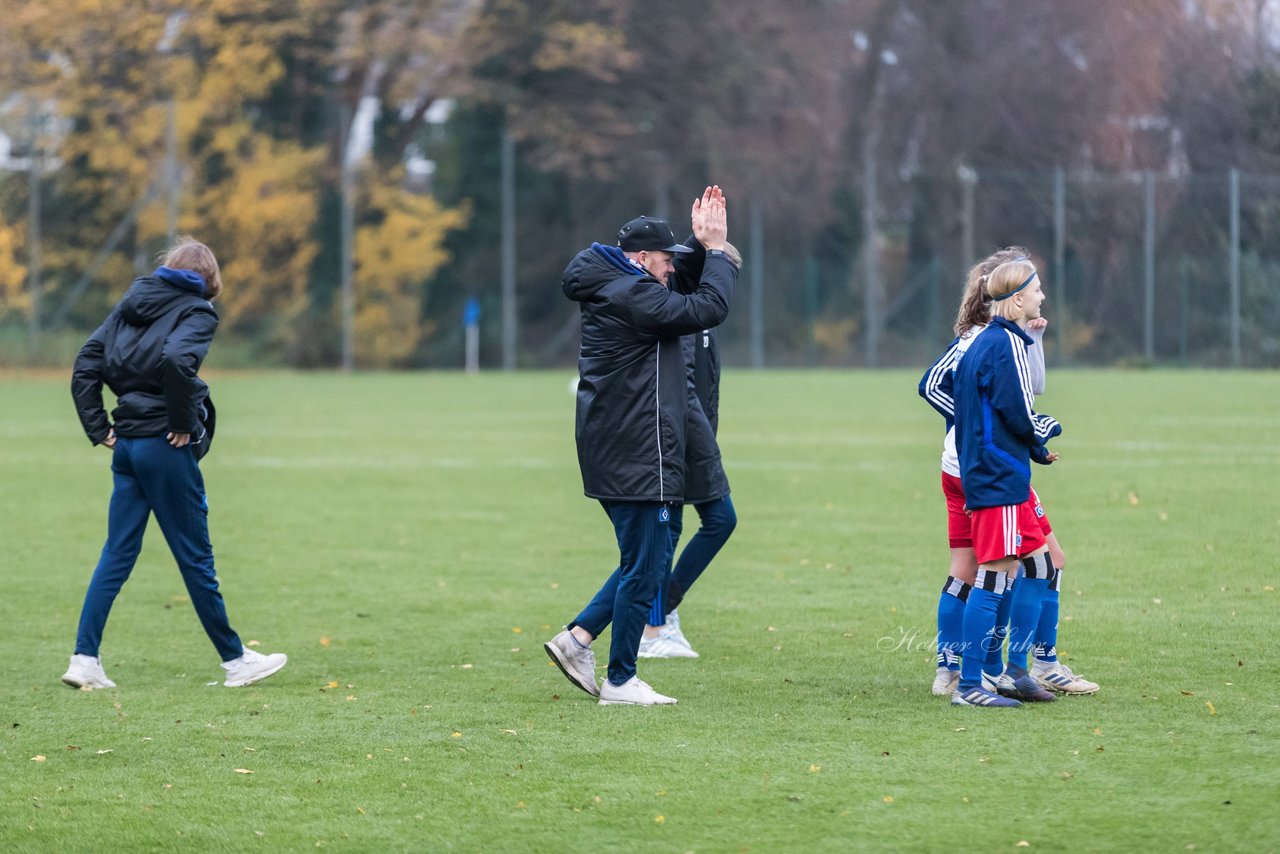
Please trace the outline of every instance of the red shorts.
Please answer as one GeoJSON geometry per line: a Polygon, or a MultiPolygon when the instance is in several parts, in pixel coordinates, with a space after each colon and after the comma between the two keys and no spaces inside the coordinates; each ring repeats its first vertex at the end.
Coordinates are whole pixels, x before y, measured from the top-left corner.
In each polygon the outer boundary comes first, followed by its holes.
{"type": "Polygon", "coordinates": [[[1033,499],[1028,500],[1021,505],[985,508],[972,511],[970,516],[975,557],[979,565],[990,563],[1011,556],[1022,557],[1035,551],[1045,545],[1045,534],[1034,508],[1033,499]]]}
{"type": "Polygon", "coordinates": [[[1043,508],[1040,500],[1033,486],[1029,500],[1042,532],[1046,539],[1049,534],[1052,533],[1052,528],[1046,513],[1043,508]]]}
{"type": "Polygon", "coordinates": [[[971,519],[964,509],[965,499],[961,479],[946,472],[941,472],[942,489],[946,500],[948,537],[951,548],[973,548],[971,519]]]}

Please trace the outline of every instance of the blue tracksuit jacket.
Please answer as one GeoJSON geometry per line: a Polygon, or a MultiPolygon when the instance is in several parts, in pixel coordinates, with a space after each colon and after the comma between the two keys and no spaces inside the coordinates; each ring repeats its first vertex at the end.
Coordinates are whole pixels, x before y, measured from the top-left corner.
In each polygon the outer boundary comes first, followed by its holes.
{"type": "Polygon", "coordinates": [[[953,383],[955,437],[960,463],[962,485],[969,510],[1020,504],[1030,497],[1030,460],[1045,464],[1048,453],[1045,442],[1063,431],[1060,424],[1051,417],[1034,413],[1033,396],[1026,349],[1035,342],[1020,327],[1002,318],[997,318],[976,338],[956,368],[953,383]]]}

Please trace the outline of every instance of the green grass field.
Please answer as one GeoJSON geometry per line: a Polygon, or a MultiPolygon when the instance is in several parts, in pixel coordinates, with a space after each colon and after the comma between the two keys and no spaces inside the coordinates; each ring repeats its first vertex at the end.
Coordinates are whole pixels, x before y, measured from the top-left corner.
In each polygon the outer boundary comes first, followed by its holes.
{"type": "Polygon", "coordinates": [[[935,605],[948,560],[937,465],[942,422],[915,394],[914,372],[726,372],[721,438],[740,522],[735,536],[680,610],[700,660],[640,662],[641,676],[681,702],[672,708],[598,707],[552,668],[540,646],[586,602],[617,558],[602,510],[582,495],[573,446],[570,374],[213,375],[221,426],[205,466],[212,534],[230,617],[244,639],[291,656],[282,674],[244,690],[211,685],[222,673],[156,528],[108,624],[102,658],[118,689],[83,693],[61,686],[85,586],[104,536],[109,454],[83,440],[63,377],[3,376],[0,424],[0,730],[0,849],[16,851],[727,851],[969,850],[1266,851],[1280,850],[1280,663],[1274,642],[1280,611],[1280,373],[1052,372],[1039,407],[1064,421],[1060,463],[1037,472],[1037,485],[1068,555],[1059,646],[1069,664],[1103,685],[1098,695],[1012,711],[955,708],[930,694],[935,605]]]}

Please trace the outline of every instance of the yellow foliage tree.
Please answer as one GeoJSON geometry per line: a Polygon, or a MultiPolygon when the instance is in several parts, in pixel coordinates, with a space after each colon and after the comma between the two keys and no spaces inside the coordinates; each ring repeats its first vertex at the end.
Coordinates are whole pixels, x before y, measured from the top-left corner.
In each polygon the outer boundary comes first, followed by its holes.
{"type": "Polygon", "coordinates": [[[26,289],[27,267],[20,262],[20,254],[25,243],[24,234],[25,229],[0,221],[0,320],[7,319],[11,314],[26,312],[30,305],[30,296],[26,289]]]}
{"type": "Polygon", "coordinates": [[[388,367],[403,364],[430,330],[424,326],[420,314],[422,284],[449,259],[442,243],[447,233],[466,224],[467,210],[442,208],[433,198],[406,190],[392,175],[390,181],[372,183],[369,190],[364,220],[356,232],[355,323],[357,362],[364,366],[388,367]]]}

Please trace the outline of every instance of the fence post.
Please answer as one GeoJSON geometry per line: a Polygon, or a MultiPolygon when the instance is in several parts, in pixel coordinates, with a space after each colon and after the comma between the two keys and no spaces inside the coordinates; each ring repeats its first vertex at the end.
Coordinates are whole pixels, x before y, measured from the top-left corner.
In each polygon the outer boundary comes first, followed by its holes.
{"type": "Polygon", "coordinates": [[[1230,294],[1230,318],[1229,322],[1231,357],[1231,366],[1238,368],[1242,365],[1241,332],[1241,266],[1240,243],[1240,174],[1238,169],[1234,167],[1229,170],[1230,200],[1230,254],[1229,258],[1230,294]]]}
{"type": "Polygon", "coordinates": [[[1155,289],[1155,179],[1154,172],[1148,171],[1144,173],[1144,207],[1145,211],[1144,254],[1144,357],[1148,363],[1155,361],[1154,333],[1155,289]]]}
{"type": "Polygon", "coordinates": [[[1054,172],[1053,188],[1054,232],[1054,278],[1053,285],[1057,299],[1056,342],[1058,346],[1059,358],[1062,363],[1067,363],[1070,357],[1069,348],[1069,337],[1066,331],[1068,316],[1067,289],[1065,271],[1066,216],[1065,193],[1065,170],[1061,167],[1057,167],[1054,172]]]}
{"type": "Polygon", "coordinates": [[[758,197],[753,195],[749,204],[749,237],[751,249],[749,308],[750,324],[749,339],[751,367],[758,369],[763,368],[765,363],[764,342],[764,319],[763,302],[764,284],[763,273],[764,259],[762,206],[758,197]]]}

